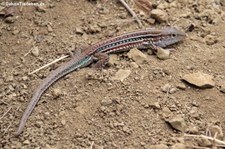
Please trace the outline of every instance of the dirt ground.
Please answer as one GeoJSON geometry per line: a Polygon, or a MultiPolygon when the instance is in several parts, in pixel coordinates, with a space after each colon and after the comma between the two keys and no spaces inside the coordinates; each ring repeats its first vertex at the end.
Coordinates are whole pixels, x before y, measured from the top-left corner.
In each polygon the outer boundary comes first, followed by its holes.
{"type": "MultiPolygon", "coordinates": [[[[219,145],[208,140],[184,135],[206,135],[206,130],[211,126],[217,126],[221,136],[220,140],[224,140],[223,133],[225,129],[225,93],[221,92],[221,86],[225,85],[225,11],[225,0],[189,0],[185,1],[179,0],[152,0],[152,9],[160,9],[167,14],[165,20],[160,21],[141,11],[140,7],[132,7],[138,15],[144,25],[142,29],[151,27],[160,28],[167,26],[175,26],[186,32],[187,36],[184,42],[173,46],[176,50],[172,52],[170,58],[166,60],[160,60],[154,55],[143,52],[147,57],[147,61],[138,65],[138,68],[134,67],[135,62],[128,58],[127,53],[116,54],[118,60],[115,65],[110,65],[100,71],[87,67],[71,73],[58,81],[44,93],[34,111],[29,118],[22,134],[18,138],[14,136],[21,117],[34,91],[43,78],[69,58],[40,71],[32,75],[28,75],[28,73],[58,58],[71,50],[87,46],[104,39],[138,29],[138,25],[122,5],[116,0],[48,0],[42,1],[45,5],[37,8],[32,6],[16,6],[4,12],[5,2],[0,5],[0,110],[0,148],[8,149],[17,148],[53,149],[76,148],[104,149],[123,148],[129,149],[136,148],[145,149],[188,148],[202,147],[211,148],[219,145]],[[212,76],[216,86],[209,89],[201,89],[181,81],[182,76],[195,72],[202,72],[212,76]],[[130,70],[130,74],[124,81],[111,80],[118,70],[130,70]],[[181,117],[183,131],[176,130],[168,122],[177,117],[181,117]],[[169,85],[172,91],[164,93],[163,88],[169,85]],[[36,50],[32,50],[35,46],[36,50]]],[[[131,2],[127,4],[134,6],[131,2]]],[[[41,2],[36,0],[31,2],[41,2]]]]}

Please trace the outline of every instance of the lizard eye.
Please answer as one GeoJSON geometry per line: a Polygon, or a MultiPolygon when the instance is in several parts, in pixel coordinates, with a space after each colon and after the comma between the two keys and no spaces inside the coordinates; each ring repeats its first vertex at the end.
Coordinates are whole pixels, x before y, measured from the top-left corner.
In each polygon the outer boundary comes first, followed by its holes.
{"type": "Polygon", "coordinates": [[[172,34],[172,37],[176,37],[176,34],[172,34]]]}
{"type": "Polygon", "coordinates": [[[172,34],[172,37],[176,37],[177,35],[176,34],[172,34]]]}

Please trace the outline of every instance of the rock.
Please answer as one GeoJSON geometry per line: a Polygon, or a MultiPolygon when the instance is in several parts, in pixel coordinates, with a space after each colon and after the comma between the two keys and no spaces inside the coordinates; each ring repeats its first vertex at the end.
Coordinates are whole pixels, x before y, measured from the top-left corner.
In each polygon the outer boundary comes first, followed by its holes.
{"type": "Polygon", "coordinates": [[[155,24],[155,19],[151,18],[149,18],[145,21],[147,21],[147,23],[151,24],[155,24]]]}
{"type": "Polygon", "coordinates": [[[84,33],[82,29],[78,27],[75,28],[75,33],[78,34],[83,35],[84,33]]]}
{"type": "Polygon", "coordinates": [[[78,113],[82,114],[82,115],[86,113],[85,109],[83,109],[85,108],[81,106],[77,106],[75,109],[78,113]]]}
{"type": "Polygon", "coordinates": [[[169,120],[168,121],[168,122],[173,128],[182,132],[184,132],[186,128],[186,126],[185,122],[183,118],[179,116],[177,116],[169,120]]]}
{"type": "Polygon", "coordinates": [[[15,78],[11,75],[10,75],[6,77],[6,82],[12,82],[14,79],[15,78]]]}
{"type": "Polygon", "coordinates": [[[160,109],[161,107],[159,103],[160,102],[155,102],[151,104],[148,105],[154,109],[160,109]]]}
{"type": "Polygon", "coordinates": [[[215,82],[211,79],[213,79],[213,76],[200,72],[196,72],[198,73],[187,74],[183,76],[182,80],[186,81],[187,82],[200,88],[211,88],[215,86],[215,82]]]}
{"type": "Polygon", "coordinates": [[[156,56],[160,59],[163,60],[171,58],[170,57],[170,51],[169,50],[165,50],[165,49],[159,47],[157,50],[156,56]]]}
{"type": "Polygon", "coordinates": [[[12,31],[12,34],[15,35],[19,33],[19,30],[16,29],[12,31]]]}
{"type": "Polygon", "coordinates": [[[5,20],[6,23],[14,23],[16,19],[14,18],[16,17],[11,16],[9,18],[8,16],[5,20]]]}
{"type": "Polygon", "coordinates": [[[47,10],[47,9],[46,5],[40,5],[36,7],[36,10],[39,12],[46,12],[47,10]]]}
{"type": "Polygon", "coordinates": [[[151,145],[146,147],[146,149],[169,149],[169,147],[167,145],[163,144],[160,144],[156,145],[151,145]]]}
{"type": "Polygon", "coordinates": [[[222,129],[222,128],[216,125],[213,125],[209,127],[208,130],[210,134],[211,135],[209,136],[214,138],[216,135],[216,139],[223,140],[223,136],[224,136],[222,129]]]}
{"type": "Polygon", "coordinates": [[[36,46],[32,47],[31,52],[35,57],[38,57],[39,55],[39,51],[38,47],[34,47],[36,46]]]}
{"type": "Polygon", "coordinates": [[[41,128],[43,125],[43,121],[38,120],[37,122],[36,120],[36,123],[34,125],[39,128],[41,128]]]}
{"type": "Polygon", "coordinates": [[[177,88],[173,87],[169,90],[170,95],[171,94],[172,94],[176,92],[177,90],[177,88]]]}
{"type": "Polygon", "coordinates": [[[4,12],[5,7],[4,7],[0,5],[0,14],[2,15],[6,14],[4,12]]]}
{"type": "Polygon", "coordinates": [[[61,96],[62,94],[63,96],[63,91],[62,93],[61,89],[56,88],[54,89],[53,90],[53,95],[55,99],[61,96]]]}
{"type": "Polygon", "coordinates": [[[27,81],[29,79],[28,76],[23,76],[22,79],[23,81],[27,81]]]}
{"type": "Polygon", "coordinates": [[[127,53],[127,55],[128,57],[133,60],[138,64],[140,64],[146,61],[147,57],[146,55],[136,48],[132,49],[127,53]]]}
{"type": "Polygon", "coordinates": [[[179,6],[178,1],[171,1],[171,4],[170,2],[169,7],[178,8],[179,6]]]}
{"type": "Polygon", "coordinates": [[[53,32],[52,26],[51,25],[47,25],[47,28],[48,32],[53,32]]]}
{"type": "Polygon", "coordinates": [[[90,34],[97,33],[101,32],[101,28],[99,26],[95,24],[92,24],[85,30],[87,34],[90,34]]]}
{"type": "Polygon", "coordinates": [[[30,141],[28,140],[26,140],[22,143],[25,145],[29,145],[30,143],[30,141]]]}
{"type": "Polygon", "coordinates": [[[131,62],[130,64],[131,68],[133,68],[134,69],[139,67],[135,62],[131,62]]]}
{"type": "Polygon", "coordinates": [[[220,87],[220,91],[224,93],[225,93],[225,81],[220,87]]]}
{"type": "Polygon", "coordinates": [[[183,90],[187,89],[186,88],[186,85],[183,83],[179,83],[178,85],[177,83],[177,88],[183,90]]]}
{"type": "MultiPolygon", "coordinates": [[[[59,149],[59,148],[51,146],[48,144],[46,144],[45,149],[59,149]]],[[[39,149],[38,147],[37,149],[39,149]]]]}
{"type": "Polygon", "coordinates": [[[159,3],[157,6],[157,9],[163,10],[168,9],[169,5],[169,3],[165,2],[161,2],[163,3],[159,3]]]}
{"type": "Polygon", "coordinates": [[[209,35],[205,36],[204,40],[205,38],[205,43],[208,45],[212,45],[218,42],[218,40],[216,36],[210,35],[209,35]]]}
{"type": "Polygon", "coordinates": [[[193,126],[189,126],[189,128],[187,130],[188,133],[191,134],[198,134],[199,133],[199,129],[198,131],[197,127],[193,126]]]}
{"type": "Polygon", "coordinates": [[[64,126],[66,124],[66,120],[64,118],[61,122],[62,125],[64,126]]]}
{"type": "Polygon", "coordinates": [[[196,139],[196,140],[199,146],[204,147],[210,147],[212,145],[211,141],[206,138],[200,138],[196,139]]]}
{"type": "Polygon", "coordinates": [[[8,88],[10,91],[15,91],[15,88],[11,85],[9,85],[8,88]]]}
{"type": "Polygon", "coordinates": [[[165,84],[162,88],[161,86],[161,90],[166,93],[168,93],[170,90],[172,86],[169,84],[165,84]]]}
{"type": "Polygon", "coordinates": [[[172,114],[171,110],[167,107],[163,107],[162,110],[163,113],[168,116],[168,115],[172,114]]]}
{"type": "Polygon", "coordinates": [[[101,104],[102,106],[106,106],[112,104],[112,100],[108,99],[103,99],[102,101],[101,99],[101,104]]]}
{"type": "Polygon", "coordinates": [[[167,13],[159,9],[153,9],[151,12],[151,17],[155,19],[160,22],[164,22],[168,20],[168,16],[167,13]]]}
{"type": "Polygon", "coordinates": [[[123,70],[121,69],[117,71],[115,75],[115,76],[112,77],[112,80],[117,80],[122,81],[128,77],[131,73],[131,71],[129,70],[123,70]]]}
{"type": "Polygon", "coordinates": [[[186,149],[186,146],[184,144],[180,143],[177,143],[173,145],[172,144],[171,149],[186,149]]]}
{"type": "Polygon", "coordinates": [[[111,54],[110,53],[109,58],[108,64],[110,65],[114,65],[118,64],[118,56],[115,54],[111,54]]]}

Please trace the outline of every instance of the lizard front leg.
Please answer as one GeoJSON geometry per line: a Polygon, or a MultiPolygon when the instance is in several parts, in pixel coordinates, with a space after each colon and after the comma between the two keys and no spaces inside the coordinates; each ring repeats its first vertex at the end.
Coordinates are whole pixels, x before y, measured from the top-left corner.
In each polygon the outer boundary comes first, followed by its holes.
{"type": "Polygon", "coordinates": [[[154,54],[158,54],[156,53],[160,50],[164,50],[173,51],[176,49],[165,49],[161,47],[148,42],[143,42],[143,44],[138,48],[143,49],[151,49],[154,54]]]}
{"type": "Polygon", "coordinates": [[[109,61],[109,57],[108,54],[97,52],[99,53],[95,53],[94,56],[94,58],[98,60],[97,61],[93,66],[95,68],[100,69],[104,67],[108,62],[109,61]]]}

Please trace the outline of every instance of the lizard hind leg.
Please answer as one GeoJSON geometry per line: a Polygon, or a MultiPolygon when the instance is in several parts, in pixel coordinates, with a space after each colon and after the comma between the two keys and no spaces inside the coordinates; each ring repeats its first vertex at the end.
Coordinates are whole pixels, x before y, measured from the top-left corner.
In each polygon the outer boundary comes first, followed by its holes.
{"type": "Polygon", "coordinates": [[[94,59],[98,60],[97,61],[94,65],[93,63],[93,67],[97,69],[101,69],[108,63],[109,59],[109,58],[108,54],[102,53],[98,53],[100,52],[94,54],[94,59]]]}

